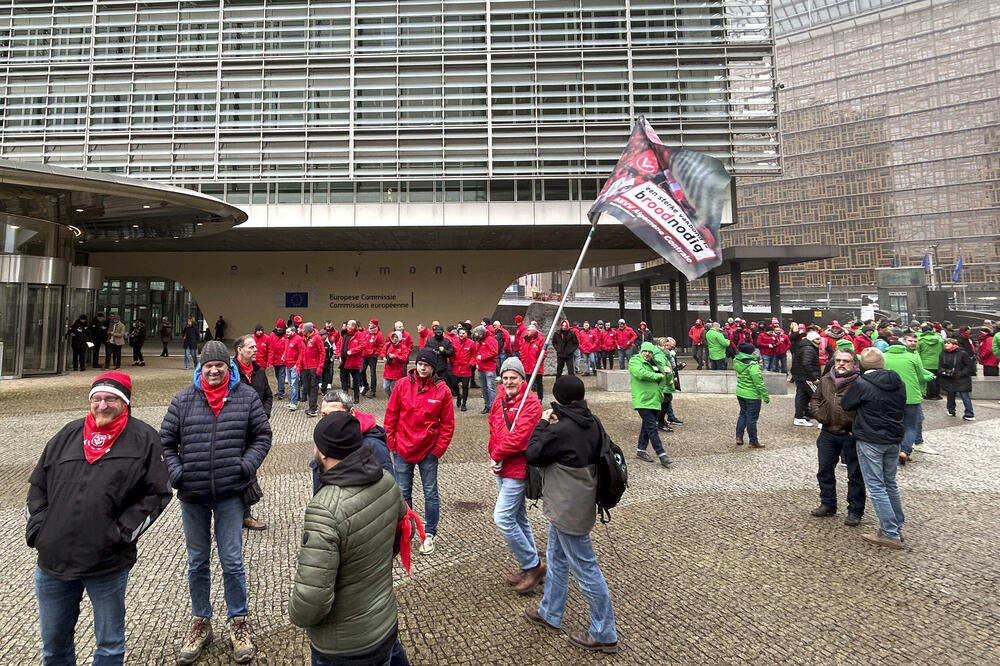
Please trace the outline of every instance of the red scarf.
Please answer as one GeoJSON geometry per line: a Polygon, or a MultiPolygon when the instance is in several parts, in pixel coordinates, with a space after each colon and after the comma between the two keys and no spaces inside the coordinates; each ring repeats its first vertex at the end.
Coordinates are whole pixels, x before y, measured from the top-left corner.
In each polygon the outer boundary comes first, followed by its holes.
{"type": "Polygon", "coordinates": [[[235,359],[238,366],[242,372],[246,377],[248,383],[251,383],[252,381],[253,361],[249,364],[245,365],[241,362],[238,356],[235,359]]]}
{"type": "Polygon", "coordinates": [[[224,404],[228,391],[229,383],[228,372],[226,379],[217,386],[213,387],[208,385],[203,378],[198,378],[201,382],[201,386],[204,392],[209,405],[215,415],[218,416],[224,404]]]}
{"type": "Polygon", "coordinates": [[[84,425],[84,435],[83,442],[85,457],[91,465],[108,452],[117,438],[126,427],[129,415],[128,406],[120,415],[105,425],[99,427],[93,414],[89,413],[86,417],[84,425]]]}
{"type": "Polygon", "coordinates": [[[408,508],[404,518],[397,523],[397,538],[399,538],[400,552],[400,557],[401,563],[408,575],[410,575],[411,561],[411,555],[410,542],[412,537],[413,525],[415,525],[420,538],[421,544],[426,537],[424,526],[419,516],[412,509],[408,508]]]}

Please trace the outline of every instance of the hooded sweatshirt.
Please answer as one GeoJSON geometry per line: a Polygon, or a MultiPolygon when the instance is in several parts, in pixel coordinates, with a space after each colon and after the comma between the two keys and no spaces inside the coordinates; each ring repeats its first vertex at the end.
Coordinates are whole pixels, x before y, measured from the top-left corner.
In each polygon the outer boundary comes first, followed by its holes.
{"type": "Polygon", "coordinates": [[[906,387],[906,405],[921,404],[924,389],[926,382],[934,378],[934,375],[926,371],[923,366],[920,357],[902,344],[895,344],[888,347],[884,353],[886,370],[894,371],[899,375],[906,387]]]}
{"type": "Polygon", "coordinates": [[[903,413],[906,402],[906,389],[900,376],[891,370],[881,369],[873,369],[865,372],[849,387],[841,399],[840,405],[843,410],[856,413],[852,431],[855,438],[869,443],[887,446],[899,445],[903,437],[903,413]]]}
{"type": "Polygon", "coordinates": [[[755,355],[738,352],[734,358],[733,366],[737,377],[737,383],[736,396],[747,399],[760,400],[769,404],[769,396],[763,378],[760,367],[755,355]]]}

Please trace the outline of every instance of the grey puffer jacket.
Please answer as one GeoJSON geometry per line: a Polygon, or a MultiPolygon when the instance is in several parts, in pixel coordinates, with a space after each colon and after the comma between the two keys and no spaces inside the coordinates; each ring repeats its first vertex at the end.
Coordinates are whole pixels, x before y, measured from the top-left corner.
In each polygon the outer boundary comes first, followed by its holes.
{"type": "Polygon", "coordinates": [[[251,483],[271,446],[272,432],[260,399],[253,387],[241,381],[235,363],[230,362],[228,395],[218,416],[214,414],[201,387],[201,365],[195,368],[193,385],[181,391],[173,398],[162,423],[159,433],[170,482],[181,501],[209,506],[239,494],[251,483]]]}

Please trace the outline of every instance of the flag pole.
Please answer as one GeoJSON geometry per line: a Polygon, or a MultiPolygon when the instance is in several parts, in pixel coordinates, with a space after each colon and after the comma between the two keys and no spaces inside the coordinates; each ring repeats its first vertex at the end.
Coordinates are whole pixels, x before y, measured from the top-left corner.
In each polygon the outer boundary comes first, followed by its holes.
{"type": "Polygon", "coordinates": [[[596,221],[591,227],[565,290],[564,291],[549,331],[546,337],[542,350],[537,359],[528,382],[528,387],[523,396],[517,411],[511,424],[510,431],[514,428],[526,401],[528,394],[542,364],[554,332],[559,323],[561,315],[586,253],[596,230],[596,221]]]}

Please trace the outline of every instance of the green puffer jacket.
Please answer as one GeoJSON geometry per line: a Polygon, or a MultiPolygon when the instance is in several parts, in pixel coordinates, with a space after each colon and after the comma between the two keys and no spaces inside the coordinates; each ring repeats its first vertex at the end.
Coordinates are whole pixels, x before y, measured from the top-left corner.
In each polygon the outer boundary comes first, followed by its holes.
{"type": "Polygon", "coordinates": [[[407,508],[397,484],[381,466],[368,447],[363,446],[320,475],[321,487],[306,508],[304,528],[294,584],[288,606],[288,613],[292,623],[306,629],[312,646],[322,653],[333,655],[357,652],[376,645],[397,626],[397,607],[393,589],[392,570],[397,524],[405,515],[407,508]]]}
{"type": "Polygon", "coordinates": [[[705,339],[708,346],[709,360],[720,360],[726,358],[726,348],[730,345],[730,341],[726,337],[724,333],[720,330],[713,328],[705,332],[705,339]]]}
{"type": "Polygon", "coordinates": [[[734,358],[733,366],[737,377],[737,383],[736,396],[747,399],[759,399],[769,404],[769,397],[759,364],[755,355],[738,352],[734,358]]]}
{"type": "Polygon", "coordinates": [[[934,331],[923,331],[918,335],[917,352],[925,369],[930,370],[935,370],[939,368],[939,363],[940,355],[943,349],[943,339],[940,334],[934,331]]]}
{"type": "Polygon", "coordinates": [[[665,376],[655,360],[645,361],[640,352],[649,350],[655,353],[657,348],[651,343],[647,342],[642,344],[639,354],[633,355],[629,360],[629,370],[633,409],[651,409],[660,410],[662,402],[662,385],[665,376]]]}
{"type": "Polygon", "coordinates": [[[885,362],[884,369],[895,371],[902,379],[906,388],[906,405],[921,404],[923,397],[923,392],[927,381],[933,379],[933,374],[927,372],[923,366],[919,355],[900,344],[888,346],[884,353],[885,362]]]}
{"type": "Polygon", "coordinates": [[[666,376],[660,387],[661,391],[661,402],[665,395],[674,392],[674,383],[673,370],[666,352],[658,347],[654,354],[653,361],[656,366],[664,369],[666,376]]]}

